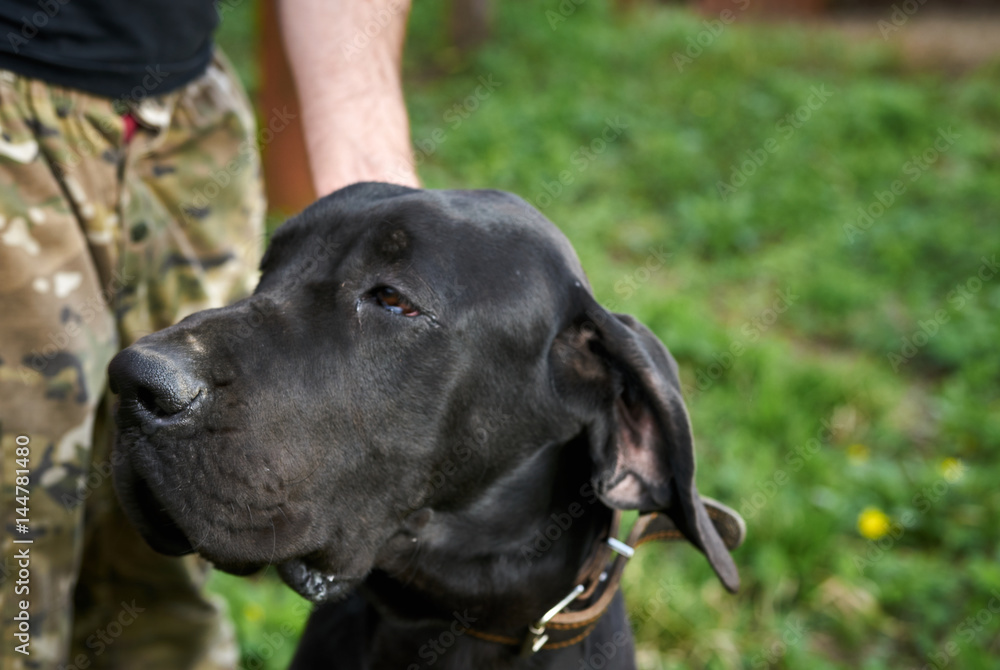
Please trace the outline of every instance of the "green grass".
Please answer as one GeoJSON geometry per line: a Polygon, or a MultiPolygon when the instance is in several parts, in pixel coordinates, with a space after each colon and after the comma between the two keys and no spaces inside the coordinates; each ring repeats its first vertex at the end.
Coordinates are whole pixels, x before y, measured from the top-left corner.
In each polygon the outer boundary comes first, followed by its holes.
{"type": "MultiPolygon", "coordinates": [[[[915,71],[880,43],[850,43],[833,33],[787,25],[731,24],[680,73],[673,57],[704,29],[700,16],[657,5],[621,15],[599,0],[586,1],[552,31],[544,12],[558,4],[498,3],[497,35],[482,51],[464,60],[445,43],[443,3],[423,0],[412,16],[406,72],[414,139],[423,150],[421,174],[428,187],[507,189],[533,201],[571,237],[601,301],[645,321],[667,343],[680,364],[698,444],[700,489],[745,512],[750,537],[735,555],[744,583],[739,596],[726,596],[699,554],[686,546],[644,548],[626,575],[625,589],[634,617],[642,668],[994,668],[1000,655],[1000,616],[987,607],[1000,587],[1000,466],[1000,275],[983,282],[975,276],[1000,245],[1000,63],[961,76],[915,71]],[[892,530],[877,543],[859,534],[858,517],[868,507],[888,514],[892,530]],[[929,161],[910,163],[948,130],[956,136],[929,161]],[[800,115],[797,128],[786,124],[820,86],[829,98],[800,115]],[[642,613],[661,581],[676,586],[653,613],[642,613]],[[890,199],[894,202],[869,224],[856,213],[890,199]],[[654,249],[671,255],[658,271],[642,270],[654,249]],[[744,184],[719,196],[749,154],[744,184]],[[496,91],[474,99],[481,77],[492,77],[496,91]],[[627,126],[601,145],[608,118],[627,126]],[[427,144],[439,127],[445,141],[427,144]]],[[[302,625],[301,600],[269,579],[243,580],[218,575],[212,585],[231,600],[245,654],[254,654],[262,632],[302,625]]],[[[260,667],[281,668],[287,657],[276,658],[260,667]]]]}

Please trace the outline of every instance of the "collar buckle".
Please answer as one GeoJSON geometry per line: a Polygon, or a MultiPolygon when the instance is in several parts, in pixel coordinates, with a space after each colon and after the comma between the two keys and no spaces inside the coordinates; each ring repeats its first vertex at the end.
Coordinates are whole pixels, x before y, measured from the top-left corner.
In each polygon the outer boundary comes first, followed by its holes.
{"type": "Polygon", "coordinates": [[[547,623],[564,609],[585,591],[585,586],[579,583],[571,592],[533,624],[529,625],[529,632],[524,641],[521,650],[521,657],[530,657],[541,649],[549,639],[546,629],[547,623]]]}

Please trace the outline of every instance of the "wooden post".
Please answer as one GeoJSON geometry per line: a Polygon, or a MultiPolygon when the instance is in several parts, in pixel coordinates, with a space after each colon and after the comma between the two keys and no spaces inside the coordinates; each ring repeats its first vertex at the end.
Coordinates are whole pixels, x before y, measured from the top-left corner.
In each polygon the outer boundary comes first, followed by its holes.
{"type": "Polygon", "coordinates": [[[301,113],[295,86],[283,47],[274,0],[263,0],[259,3],[260,19],[260,85],[258,95],[259,122],[263,131],[270,119],[285,110],[294,117],[286,128],[274,134],[270,141],[262,147],[263,169],[270,212],[285,215],[296,214],[317,198],[313,188],[302,128],[301,113]]]}
{"type": "Polygon", "coordinates": [[[492,30],[493,14],[492,0],[452,0],[451,5],[450,28],[450,36],[453,44],[461,51],[468,51],[481,45],[488,39],[492,30]]]}

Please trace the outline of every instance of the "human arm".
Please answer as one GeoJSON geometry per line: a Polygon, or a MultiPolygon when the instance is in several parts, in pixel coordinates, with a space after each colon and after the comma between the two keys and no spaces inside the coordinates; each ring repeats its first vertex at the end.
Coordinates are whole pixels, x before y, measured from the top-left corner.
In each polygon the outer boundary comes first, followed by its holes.
{"type": "Polygon", "coordinates": [[[278,0],[278,11],[285,48],[298,90],[305,139],[314,186],[319,196],[358,181],[375,180],[419,187],[413,163],[407,114],[401,85],[401,60],[410,0],[278,0]]]}

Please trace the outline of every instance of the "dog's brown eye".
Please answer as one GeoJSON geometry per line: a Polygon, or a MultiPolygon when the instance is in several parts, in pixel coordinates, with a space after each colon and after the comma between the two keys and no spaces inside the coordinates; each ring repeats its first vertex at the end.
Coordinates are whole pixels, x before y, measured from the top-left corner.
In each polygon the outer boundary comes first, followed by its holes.
{"type": "Polygon", "coordinates": [[[378,304],[382,307],[396,314],[409,317],[418,316],[420,313],[407,299],[394,288],[386,286],[382,286],[373,290],[372,294],[378,304]]]}

